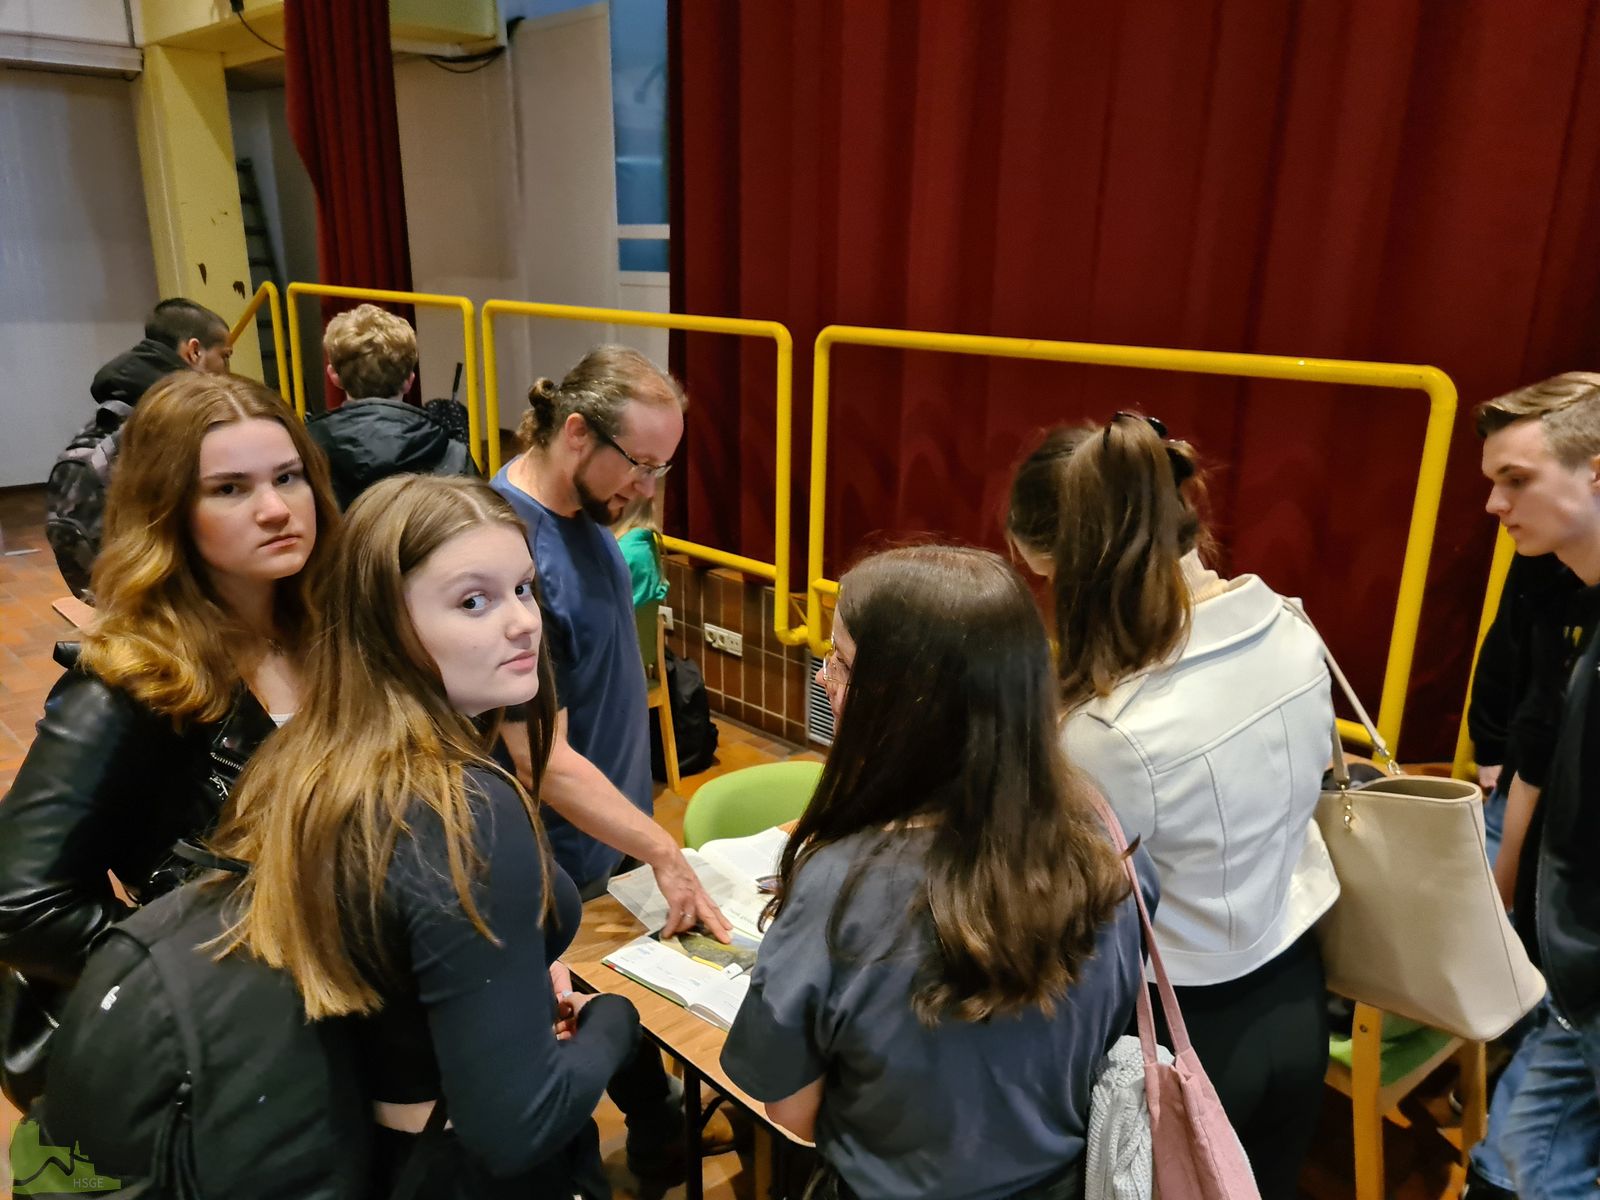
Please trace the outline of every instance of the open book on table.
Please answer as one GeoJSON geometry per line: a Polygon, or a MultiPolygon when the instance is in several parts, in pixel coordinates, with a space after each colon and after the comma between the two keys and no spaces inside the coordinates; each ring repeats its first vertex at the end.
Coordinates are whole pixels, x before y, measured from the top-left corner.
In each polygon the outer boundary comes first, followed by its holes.
{"type": "MultiPolygon", "coordinates": [[[[789,836],[782,829],[772,828],[751,836],[708,841],[697,850],[683,851],[706,891],[737,931],[759,941],[758,920],[771,896],[758,888],[757,881],[774,873],[789,836]]],[[[657,887],[650,867],[642,867],[611,879],[607,890],[652,932],[659,930],[667,920],[668,904],[657,887]]]]}
{"type": "MultiPolygon", "coordinates": [[[[750,973],[735,960],[720,969],[712,962],[697,957],[690,948],[670,946],[650,935],[643,935],[604,958],[603,962],[625,976],[683,1006],[690,1012],[723,1030],[730,1028],[750,984],[750,973]]],[[[748,952],[753,956],[754,944],[736,935],[736,942],[743,941],[748,952]]],[[[740,949],[737,944],[734,951],[721,947],[732,958],[740,949]]]]}

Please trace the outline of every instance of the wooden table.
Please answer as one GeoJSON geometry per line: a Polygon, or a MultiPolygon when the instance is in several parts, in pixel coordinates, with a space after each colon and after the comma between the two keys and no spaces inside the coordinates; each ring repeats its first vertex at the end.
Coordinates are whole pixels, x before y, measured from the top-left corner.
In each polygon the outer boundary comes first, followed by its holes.
{"type": "Polygon", "coordinates": [[[585,905],[578,933],[562,958],[575,981],[594,991],[625,996],[636,1005],[644,1032],[684,1065],[686,1149],[689,1167],[686,1189],[688,1200],[704,1200],[699,1149],[702,1081],[711,1083],[723,1096],[746,1111],[757,1124],[757,1196],[765,1200],[774,1144],[770,1136],[775,1134],[779,1141],[807,1145],[769,1121],[760,1103],[741,1091],[726,1076],[719,1061],[727,1033],[602,963],[603,958],[648,931],[615,897],[603,895],[585,905]]]}

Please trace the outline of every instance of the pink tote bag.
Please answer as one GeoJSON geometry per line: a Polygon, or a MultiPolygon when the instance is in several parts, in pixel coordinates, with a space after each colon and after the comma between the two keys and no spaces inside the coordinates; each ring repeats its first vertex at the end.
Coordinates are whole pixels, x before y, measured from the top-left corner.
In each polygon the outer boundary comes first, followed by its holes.
{"type": "Polygon", "coordinates": [[[1144,943],[1156,982],[1172,1043],[1173,1063],[1159,1063],[1153,1009],[1147,985],[1139,987],[1136,1005],[1138,1033],[1144,1060],[1145,1094],[1150,1119],[1155,1193],[1161,1200],[1261,1200],[1247,1157],[1192,1046],[1174,993],[1166,973],[1120,823],[1103,798],[1095,794],[1096,807],[1123,859],[1141,919],[1144,943]]]}

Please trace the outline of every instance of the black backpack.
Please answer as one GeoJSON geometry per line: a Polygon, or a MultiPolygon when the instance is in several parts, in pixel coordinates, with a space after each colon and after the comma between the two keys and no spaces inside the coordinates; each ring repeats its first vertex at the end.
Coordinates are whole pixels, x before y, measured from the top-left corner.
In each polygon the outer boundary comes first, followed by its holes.
{"type": "MultiPolygon", "coordinates": [[[[695,774],[712,766],[718,743],[719,732],[712,718],[706,689],[700,669],[692,660],[679,658],[666,648],[667,689],[681,775],[695,774]]],[[[652,775],[657,781],[666,781],[665,762],[659,722],[650,722],[652,775]]]]}
{"type": "Polygon", "coordinates": [[[89,590],[91,569],[101,547],[106,493],[112,464],[118,449],[122,427],[134,409],[122,401],[107,401],[98,405],[94,416],[68,444],[54,462],[46,484],[46,535],[61,573],[73,594],[82,600],[93,602],[89,590]]]}
{"type": "MultiPolygon", "coordinates": [[[[308,1022],[292,977],[240,952],[218,960],[209,945],[232,923],[237,882],[213,874],[162,896],[106,930],[97,940],[52,1040],[44,1097],[34,1111],[47,1143],[72,1147],[102,1175],[120,1178],[126,1195],[152,1200],[266,1200],[289,1196],[310,1200],[363,1200],[370,1185],[372,1113],[347,1025],[341,1021],[308,1022]]],[[[410,1194],[420,1182],[409,1162],[393,1195],[410,1194]]],[[[443,1134],[443,1102],[429,1122],[430,1147],[443,1134]]]]}
{"type": "Polygon", "coordinates": [[[470,420],[466,406],[453,398],[438,398],[426,402],[423,406],[423,412],[441,428],[451,440],[466,445],[470,445],[470,420]]]}

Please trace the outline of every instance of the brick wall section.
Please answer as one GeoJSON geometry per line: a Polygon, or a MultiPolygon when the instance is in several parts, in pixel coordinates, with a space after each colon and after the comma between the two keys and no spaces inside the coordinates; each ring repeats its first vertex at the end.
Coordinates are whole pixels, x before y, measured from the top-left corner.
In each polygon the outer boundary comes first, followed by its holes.
{"type": "Polygon", "coordinates": [[[789,741],[805,745],[805,686],[810,674],[806,646],[782,646],[773,632],[774,587],[725,568],[709,569],[680,555],[669,555],[666,564],[670,592],[665,603],[674,611],[674,629],[668,633],[668,644],[676,655],[693,660],[702,668],[712,710],[789,741]],[[734,657],[707,644],[704,629],[708,623],[736,631],[744,638],[742,657],[734,657]]]}

